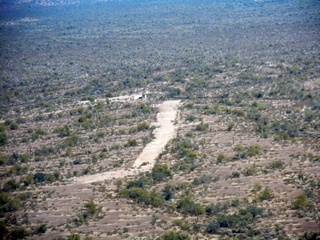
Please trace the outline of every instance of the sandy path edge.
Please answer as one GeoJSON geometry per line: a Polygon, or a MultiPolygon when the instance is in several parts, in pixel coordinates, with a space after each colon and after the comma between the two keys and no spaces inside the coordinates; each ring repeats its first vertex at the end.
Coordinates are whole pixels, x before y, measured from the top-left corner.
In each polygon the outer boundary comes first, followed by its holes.
{"type": "Polygon", "coordinates": [[[180,105],[180,100],[168,100],[158,105],[159,109],[159,113],[157,115],[157,122],[153,125],[157,126],[153,133],[154,133],[155,139],[148,144],[146,146],[135,161],[130,169],[122,169],[114,171],[110,171],[91,175],[82,176],[74,179],[72,183],[89,183],[101,181],[108,180],[115,178],[123,178],[129,176],[133,176],[138,174],[141,172],[146,172],[151,170],[155,164],[155,160],[164,149],[166,145],[176,134],[176,127],[174,122],[177,117],[178,109],[179,103],[180,105]]]}

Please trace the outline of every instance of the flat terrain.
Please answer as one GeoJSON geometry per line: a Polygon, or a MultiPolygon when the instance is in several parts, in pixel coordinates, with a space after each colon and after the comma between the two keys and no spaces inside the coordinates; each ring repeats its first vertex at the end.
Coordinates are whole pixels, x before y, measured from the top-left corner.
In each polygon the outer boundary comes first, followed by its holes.
{"type": "Polygon", "coordinates": [[[279,239],[283,240],[318,239],[320,231],[320,2],[315,0],[297,1],[290,0],[242,1],[235,0],[145,1],[37,0],[27,1],[1,1],[0,9],[0,239],[187,239],[279,239]]]}
{"type": "Polygon", "coordinates": [[[155,166],[156,159],[170,140],[175,136],[176,132],[176,127],[174,126],[174,122],[177,116],[177,108],[180,101],[178,100],[174,100],[170,101],[165,101],[159,105],[159,112],[157,115],[157,122],[153,124],[157,127],[153,132],[154,136],[150,143],[147,144],[134,162],[131,168],[127,169],[123,169],[112,171],[102,173],[88,176],[79,177],[74,180],[77,183],[89,183],[96,182],[113,179],[124,178],[128,176],[133,176],[138,174],[142,172],[146,172],[151,170],[155,166]]]}

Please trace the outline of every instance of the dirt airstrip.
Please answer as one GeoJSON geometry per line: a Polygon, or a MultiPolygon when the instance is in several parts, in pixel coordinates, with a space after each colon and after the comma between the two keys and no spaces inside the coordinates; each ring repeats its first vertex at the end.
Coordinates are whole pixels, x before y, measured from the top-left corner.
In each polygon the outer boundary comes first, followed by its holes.
{"type": "Polygon", "coordinates": [[[157,116],[157,121],[155,124],[156,127],[153,133],[155,137],[154,140],[147,145],[135,161],[130,169],[120,169],[120,170],[101,173],[98,174],[79,177],[74,180],[75,183],[89,183],[101,181],[108,180],[115,178],[120,178],[128,176],[137,174],[141,172],[145,172],[151,170],[154,166],[156,157],[161,153],[167,143],[175,136],[176,132],[176,127],[174,123],[177,116],[177,110],[181,100],[172,100],[170,101],[165,101],[159,105],[159,112],[157,116]]]}

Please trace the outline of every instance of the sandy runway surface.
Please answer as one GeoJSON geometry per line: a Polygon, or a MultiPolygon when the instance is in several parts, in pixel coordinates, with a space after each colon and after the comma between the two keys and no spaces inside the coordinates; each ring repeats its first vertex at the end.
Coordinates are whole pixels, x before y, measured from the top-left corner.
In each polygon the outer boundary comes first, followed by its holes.
{"type": "Polygon", "coordinates": [[[156,128],[153,133],[154,133],[155,139],[146,146],[138,157],[135,161],[130,169],[122,169],[114,171],[110,171],[92,175],[88,175],[79,177],[74,179],[74,183],[89,183],[101,181],[108,180],[115,178],[123,178],[127,176],[132,176],[137,174],[141,172],[146,172],[151,170],[155,164],[155,160],[164,149],[167,143],[175,136],[176,132],[176,127],[174,123],[177,117],[178,109],[179,103],[180,105],[180,100],[172,100],[163,102],[159,106],[159,112],[157,116],[157,122],[154,124],[156,128]]]}

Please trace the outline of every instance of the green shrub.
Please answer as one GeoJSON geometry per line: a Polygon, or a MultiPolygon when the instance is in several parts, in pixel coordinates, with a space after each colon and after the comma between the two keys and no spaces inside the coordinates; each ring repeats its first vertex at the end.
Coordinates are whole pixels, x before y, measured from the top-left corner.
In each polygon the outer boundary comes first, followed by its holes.
{"type": "Polygon", "coordinates": [[[44,173],[39,172],[39,173],[34,174],[34,182],[37,182],[35,183],[40,182],[45,182],[47,179],[47,175],[44,173]]]}
{"type": "Polygon", "coordinates": [[[78,122],[80,123],[84,123],[88,121],[87,116],[83,115],[84,116],[79,117],[78,122]]]}
{"type": "Polygon", "coordinates": [[[270,133],[270,129],[268,125],[258,123],[256,127],[256,132],[259,133],[262,138],[266,138],[268,137],[270,133]]]}
{"type": "Polygon", "coordinates": [[[232,178],[239,178],[240,177],[240,173],[238,172],[232,172],[231,177],[232,178]]]}
{"type": "Polygon", "coordinates": [[[99,120],[98,125],[99,127],[103,127],[108,126],[112,124],[116,121],[116,118],[112,116],[106,115],[102,116],[101,117],[99,120]]]}
{"type": "Polygon", "coordinates": [[[257,183],[255,183],[252,191],[255,192],[259,192],[262,188],[263,186],[261,184],[257,183]]]}
{"type": "Polygon", "coordinates": [[[192,184],[196,186],[198,185],[207,184],[214,181],[217,181],[218,179],[210,177],[211,176],[206,175],[202,175],[199,177],[195,177],[195,178],[192,183],[192,184]]]}
{"type": "Polygon", "coordinates": [[[0,166],[6,165],[9,159],[9,156],[5,155],[1,153],[0,154],[0,166]]]}
{"type": "Polygon", "coordinates": [[[263,208],[258,207],[253,205],[252,205],[248,206],[248,207],[244,209],[240,209],[239,213],[242,215],[248,214],[248,213],[252,215],[253,218],[257,218],[257,217],[262,215],[264,211],[263,208]]]}
{"type": "Polygon", "coordinates": [[[222,153],[221,153],[219,154],[218,155],[216,163],[217,163],[217,164],[225,162],[228,158],[222,153]]]}
{"type": "Polygon", "coordinates": [[[132,146],[137,146],[138,144],[136,140],[134,139],[129,139],[126,145],[127,146],[134,147],[132,146]]]}
{"type": "Polygon", "coordinates": [[[273,194],[271,190],[267,188],[264,189],[264,190],[255,196],[255,200],[257,201],[261,201],[270,200],[273,198],[273,194]]]}
{"type": "Polygon", "coordinates": [[[193,149],[193,144],[192,144],[190,139],[186,138],[176,138],[173,140],[173,144],[171,152],[174,153],[178,153],[179,158],[181,158],[185,157],[188,153],[190,149],[193,149]]]}
{"type": "Polygon", "coordinates": [[[46,135],[47,133],[45,130],[39,127],[37,129],[36,128],[34,132],[36,135],[43,136],[41,135],[46,135]]]}
{"type": "Polygon", "coordinates": [[[19,127],[17,123],[11,123],[10,128],[10,130],[17,130],[19,127]]]}
{"type": "Polygon", "coordinates": [[[20,155],[19,158],[22,163],[26,163],[31,159],[31,155],[28,153],[24,153],[20,155]]]}
{"type": "Polygon", "coordinates": [[[34,151],[34,155],[37,156],[48,156],[46,155],[54,154],[55,152],[55,148],[51,146],[44,146],[41,148],[35,149],[34,151]]]}
{"type": "Polygon", "coordinates": [[[153,168],[151,172],[151,176],[154,182],[160,182],[169,177],[172,175],[171,171],[168,166],[169,165],[163,164],[156,164],[153,168]]]}
{"type": "Polygon", "coordinates": [[[75,165],[79,165],[84,163],[84,161],[80,158],[78,158],[74,160],[73,163],[75,165]]]}
{"type": "Polygon", "coordinates": [[[238,144],[234,146],[233,150],[237,152],[241,152],[245,150],[245,148],[240,144],[238,144]]]}
{"type": "Polygon", "coordinates": [[[300,239],[298,240],[319,240],[320,238],[320,233],[318,232],[319,233],[313,232],[306,232],[298,238],[300,239]]]}
{"type": "Polygon", "coordinates": [[[240,206],[240,200],[239,199],[235,199],[231,201],[231,207],[235,207],[236,208],[240,206]]]}
{"type": "Polygon", "coordinates": [[[19,188],[20,186],[21,185],[17,182],[16,181],[15,179],[10,179],[12,180],[9,180],[3,185],[2,190],[5,192],[10,192],[15,190],[19,188]]]}
{"type": "Polygon", "coordinates": [[[279,133],[278,134],[278,135],[274,137],[274,140],[277,141],[289,140],[291,138],[289,134],[290,133],[285,132],[281,132],[279,133]]]}
{"type": "Polygon", "coordinates": [[[93,200],[90,200],[84,204],[85,211],[91,216],[95,216],[93,215],[97,214],[98,210],[99,209],[97,204],[95,204],[93,200]]]}
{"type": "Polygon", "coordinates": [[[245,159],[249,157],[252,157],[258,155],[262,153],[262,149],[261,146],[257,145],[253,145],[248,147],[245,147],[239,144],[234,147],[234,151],[236,151],[236,155],[235,158],[238,159],[245,159]]]}
{"type": "Polygon", "coordinates": [[[3,125],[0,125],[0,146],[3,146],[7,144],[8,142],[8,138],[7,134],[6,129],[3,125]]]}
{"type": "Polygon", "coordinates": [[[15,211],[19,209],[21,205],[21,200],[18,198],[14,198],[10,196],[7,192],[0,192],[0,213],[3,213],[15,211]]]}
{"type": "Polygon", "coordinates": [[[162,194],[165,200],[168,201],[169,201],[174,198],[174,190],[175,190],[173,186],[171,185],[166,185],[164,189],[163,190],[163,194],[162,194]]]}
{"type": "Polygon", "coordinates": [[[263,93],[259,91],[260,92],[253,93],[253,96],[256,98],[262,98],[263,97],[263,93]]]}
{"type": "Polygon", "coordinates": [[[206,132],[208,130],[209,126],[209,124],[208,123],[204,123],[202,122],[198,125],[197,125],[195,130],[198,131],[202,132],[206,132]]]}
{"type": "Polygon", "coordinates": [[[81,238],[79,234],[78,234],[72,233],[74,234],[69,235],[67,239],[68,240],[81,240],[81,238]]]}
{"type": "Polygon", "coordinates": [[[119,150],[121,148],[120,144],[115,144],[111,146],[110,149],[113,150],[119,150]]]}
{"type": "Polygon", "coordinates": [[[21,166],[20,164],[16,164],[10,169],[9,174],[12,175],[21,175],[27,173],[28,169],[29,169],[28,166],[21,166]]]}
{"type": "Polygon", "coordinates": [[[74,147],[78,145],[76,144],[79,144],[81,140],[81,138],[77,135],[72,135],[67,138],[65,140],[62,144],[61,146],[64,148],[69,147],[74,147]]]}
{"type": "Polygon", "coordinates": [[[240,228],[249,226],[247,225],[251,223],[259,216],[262,215],[264,209],[253,206],[249,206],[245,209],[241,209],[240,208],[239,213],[230,215],[219,215],[216,220],[217,225],[216,225],[218,228],[221,227],[227,228],[234,227],[240,228]]]}
{"type": "Polygon", "coordinates": [[[303,193],[298,195],[297,195],[293,201],[292,202],[292,208],[298,210],[306,210],[308,207],[308,203],[307,196],[303,193]]]}
{"type": "Polygon", "coordinates": [[[203,215],[205,212],[205,207],[200,204],[193,202],[189,197],[185,197],[183,198],[177,202],[177,209],[182,213],[186,214],[199,215],[203,215]]]}
{"type": "Polygon", "coordinates": [[[88,200],[84,205],[82,211],[73,221],[75,225],[75,226],[79,226],[83,224],[84,223],[88,223],[88,220],[96,218],[99,212],[101,212],[101,208],[99,208],[97,204],[92,200],[88,200]]]}
{"type": "Polygon", "coordinates": [[[258,173],[258,169],[254,163],[253,165],[252,165],[244,170],[243,173],[245,176],[253,176],[257,174],[258,173]]]}
{"type": "Polygon", "coordinates": [[[320,162],[320,155],[312,155],[311,157],[311,161],[318,162],[320,162]]]}
{"type": "Polygon", "coordinates": [[[21,182],[26,186],[31,186],[29,185],[33,184],[34,180],[34,176],[31,174],[29,174],[25,176],[21,179],[21,182]]]}
{"type": "Polygon", "coordinates": [[[304,120],[309,123],[318,116],[317,115],[317,114],[311,110],[307,109],[304,113],[304,120]]]}
{"type": "Polygon", "coordinates": [[[65,155],[69,157],[72,156],[72,147],[67,147],[65,155]]]}
{"type": "Polygon", "coordinates": [[[232,112],[232,114],[240,117],[245,116],[245,112],[243,110],[237,109],[233,109],[232,112]]]}
{"type": "Polygon", "coordinates": [[[207,215],[216,215],[227,209],[227,206],[224,205],[220,203],[213,204],[213,203],[211,204],[210,205],[206,207],[205,211],[207,215]]]}
{"type": "Polygon", "coordinates": [[[194,103],[192,102],[187,102],[185,105],[186,108],[189,109],[193,109],[194,107],[194,103]]]}
{"type": "Polygon", "coordinates": [[[150,126],[147,122],[143,122],[139,124],[138,124],[137,128],[139,132],[140,131],[148,130],[150,126]]]}
{"type": "Polygon", "coordinates": [[[185,231],[189,231],[191,226],[190,225],[188,222],[181,219],[176,219],[175,221],[174,219],[173,226],[177,226],[181,228],[180,229],[185,231]]]}
{"type": "Polygon", "coordinates": [[[102,131],[100,131],[96,133],[96,137],[98,138],[102,138],[105,137],[106,133],[102,131]]]}
{"type": "Polygon", "coordinates": [[[261,154],[262,150],[262,148],[258,145],[251,145],[253,146],[249,146],[248,151],[249,158],[250,157],[255,156],[261,154]]]}
{"type": "Polygon", "coordinates": [[[35,231],[36,234],[42,234],[46,232],[47,231],[47,227],[46,224],[42,224],[42,225],[38,227],[35,231]]]}
{"type": "Polygon", "coordinates": [[[191,240],[191,238],[187,233],[180,231],[176,232],[178,231],[171,231],[166,233],[160,238],[163,240],[191,240]]]}
{"type": "Polygon", "coordinates": [[[185,160],[181,160],[177,162],[173,165],[172,169],[177,172],[177,171],[190,172],[194,170],[197,166],[197,165],[192,162],[193,163],[186,163],[190,161],[185,160]]]}
{"type": "Polygon", "coordinates": [[[186,121],[192,122],[195,121],[196,117],[193,115],[189,115],[186,117],[186,121]]]}
{"type": "Polygon", "coordinates": [[[214,221],[213,221],[211,222],[207,225],[205,232],[206,231],[208,233],[215,234],[219,233],[220,228],[220,224],[218,222],[214,221]]]}
{"type": "Polygon", "coordinates": [[[135,202],[149,206],[150,205],[156,207],[160,207],[164,205],[164,201],[161,195],[155,192],[153,192],[149,193],[148,191],[141,188],[133,187],[129,189],[123,189],[119,191],[119,195],[120,197],[129,198],[135,201],[135,202]]]}
{"type": "Polygon", "coordinates": [[[142,176],[136,180],[130,181],[128,183],[126,187],[129,189],[130,188],[134,187],[143,188],[147,185],[152,185],[153,183],[153,179],[151,177],[147,176],[142,176]]]}
{"type": "Polygon", "coordinates": [[[235,125],[234,122],[229,122],[228,124],[227,131],[231,131],[235,125]]]}
{"type": "Polygon", "coordinates": [[[92,104],[95,100],[94,97],[90,96],[85,96],[81,98],[81,101],[90,101],[92,104]]]}
{"type": "Polygon", "coordinates": [[[209,107],[205,109],[205,107],[204,110],[205,110],[204,113],[204,114],[209,115],[218,114],[221,110],[220,106],[219,105],[215,105],[210,107],[209,107]]]}
{"type": "Polygon", "coordinates": [[[170,98],[174,98],[180,96],[182,92],[181,89],[177,88],[168,88],[167,91],[168,91],[168,95],[170,98]]]}
{"type": "Polygon", "coordinates": [[[140,112],[145,115],[147,115],[153,112],[153,108],[152,107],[147,105],[148,104],[142,103],[138,105],[137,108],[138,112],[140,112]]]}
{"type": "Polygon", "coordinates": [[[6,225],[3,221],[0,221],[0,238],[1,240],[8,239],[9,231],[9,230],[6,225]]]}
{"type": "Polygon", "coordinates": [[[282,169],[284,166],[284,162],[279,160],[274,160],[276,161],[272,161],[269,165],[270,168],[273,169],[282,169]]]}
{"type": "Polygon", "coordinates": [[[59,126],[55,128],[53,132],[58,134],[59,137],[66,137],[71,135],[72,133],[72,132],[71,128],[67,125],[63,126],[59,127],[61,126],[59,126]]]}
{"type": "Polygon", "coordinates": [[[29,234],[29,233],[26,229],[22,227],[18,227],[18,228],[13,229],[10,234],[10,239],[25,239],[29,234]]]}

